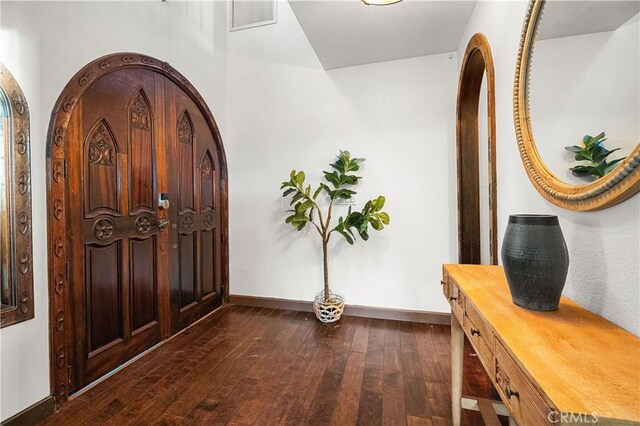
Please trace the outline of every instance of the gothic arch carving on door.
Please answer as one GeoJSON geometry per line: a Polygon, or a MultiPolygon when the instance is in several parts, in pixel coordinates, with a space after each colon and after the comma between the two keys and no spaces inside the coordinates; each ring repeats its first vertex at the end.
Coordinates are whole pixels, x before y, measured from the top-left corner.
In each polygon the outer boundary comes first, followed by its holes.
{"type": "MultiPolygon", "coordinates": [[[[189,81],[169,64],[151,57],[135,53],[116,53],[94,60],[79,71],[64,88],[53,109],[47,137],[47,190],[49,274],[51,379],[52,392],[58,405],[66,402],[70,390],[68,365],[72,349],[71,329],[81,325],[75,324],[70,302],[70,259],[74,256],[73,247],[69,242],[74,238],[81,238],[76,228],[69,226],[70,210],[70,176],[79,173],[69,166],[69,152],[74,148],[70,144],[84,143],[70,124],[75,109],[82,103],[83,95],[98,80],[118,70],[141,70],[152,71],[170,81],[176,89],[184,93],[184,101],[194,105],[198,113],[200,128],[209,130],[213,140],[213,149],[205,151],[205,165],[200,172],[208,177],[214,167],[218,167],[216,181],[207,182],[206,189],[210,191],[217,185],[219,207],[209,200],[203,208],[202,218],[196,217],[196,226],[201,226],[211,235],[213,219],[218,221],[220,240],[219,245],[221,294],[222,304],[228,301],[228,198],[227,165],[221,136],[213,116],[202,97],[189,81]]],[[[116,141],[108,120],[104,117],[96,122],[91,131],[96,139],[86,141],[86,155],[88,163],[118,167],[116,157],[127,144],[127,140],[116,141]]],[[[155,205],[155,187],[148,192],[136,193],[136,200],[123,201],[128,207],[131,202],[133,214],[139,213],[131,232],[139,234],[140,238],[147,238],[151,225],[161,229],[162,224],[149,221],[148,201],[155,205]]],[[[157,102],[159,97],[153,99],[141,88],[130,100],[131,122],[131,132],[150,131],[150,101],[157,102]]],[[[120,219],[118,211],[112,212],[95,210],[96,219],[93,231],[99,244],[112,238],[113,232],[119,232],[114,223],[120,219]],[[113,215],[106,218],[102,217],[103,213],[113,215]]],[[[194,179],[200,179],[198,169],[194,169],[194,179]]],[[[172,136],[183,137],[175,134],[178,130],[174,128],[172,136]]],[[[191,321],[196,316],[190,316],[186,321],[191,321]]],[[[163,338],[168,330],[163,328],[163,338]]],[[[175,117],[158,118],[168,120],[175,117]]],[[[194,139],[193,128],[190,137],[194,139]]]]}
{"type": "Polygon", "coordinates": [[[467,46],[462,63],[459,81],[457,103],[456,144],[457,171],[458,213],[459,263],[480,264],[480,190],[478,132],[478,112],[483,76],[486,75],[487,102],[487,118],[489,177],[489,240],[490,264],[498,264],[497,245],[497,194],[496,149],[495,90],[495,75],[491,48],[485,35],[476,32],[471,38],[467,46]]]}

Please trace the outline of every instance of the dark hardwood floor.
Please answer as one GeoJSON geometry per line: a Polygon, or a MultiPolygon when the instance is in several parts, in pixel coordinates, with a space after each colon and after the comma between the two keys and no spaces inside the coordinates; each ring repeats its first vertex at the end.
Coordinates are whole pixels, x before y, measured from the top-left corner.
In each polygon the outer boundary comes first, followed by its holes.
{"type": "MultiPolygon", "coordinates": [[[[336,325],[323,325],[310,313],[237,306],[232,305],[215,313],[72,400],[44,424],[54,425],[143,424],[272,425],[450,425],[450,329],[445,326],[350,317],[345,317],[336,325]]],[[[466,349],[464,394],[491,398],[492,386],[476,358],[466,349]]],[[[479,414],[465,411],[463,420],[467,425],[483,424],[479,414]]]]}

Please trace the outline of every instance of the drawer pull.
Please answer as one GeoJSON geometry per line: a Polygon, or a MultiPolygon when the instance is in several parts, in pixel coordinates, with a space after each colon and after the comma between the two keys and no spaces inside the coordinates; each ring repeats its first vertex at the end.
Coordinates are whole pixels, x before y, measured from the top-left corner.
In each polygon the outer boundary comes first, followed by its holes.
{"type": "Polygon", "coordinates": [[[504,390],[504,392],[508,399],[511,399],[514,395],[518,400],[519,398],[519,392],[513,390],[507,385],[504,390]]]}
{"type": "Polygon", "coordinates": [[[440,283],[441,285],[445,285],[445,281],[441,280],[440,283]]]}
{"type": "Polygon", "coordinates": [[[450,296],[449,299],[451,301],[457,300],[459,298],[452,296],[450,296]]]}
{"type": "Polygon", "coordinates": [[[479,330],[475,328],[471,328],[471,333],[472,337],[474,335],[480,336],[480,332],[479,330]]]}

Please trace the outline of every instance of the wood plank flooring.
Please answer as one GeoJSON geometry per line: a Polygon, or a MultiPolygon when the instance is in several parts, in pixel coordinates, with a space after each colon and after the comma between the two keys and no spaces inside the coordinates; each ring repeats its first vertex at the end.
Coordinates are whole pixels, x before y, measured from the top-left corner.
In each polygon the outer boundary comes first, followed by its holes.
{"type": "MultiPolygon", "coordinates": [[[[74,398],[56,414],[45,421],[46,425],[198,425],[442,425],[450,425],[450,329],[445,326],[351,317],[345,317],[336,325],[323,325],[310,313],[231,305],[213,314],[89,390],[74,398]]],[[[464,394],[492,398],[492,384],[467,343],[466,349],[464,394]]],[[[483,425],[479,413],[465,411],[463,419],[466,425],[483,425]]]]}

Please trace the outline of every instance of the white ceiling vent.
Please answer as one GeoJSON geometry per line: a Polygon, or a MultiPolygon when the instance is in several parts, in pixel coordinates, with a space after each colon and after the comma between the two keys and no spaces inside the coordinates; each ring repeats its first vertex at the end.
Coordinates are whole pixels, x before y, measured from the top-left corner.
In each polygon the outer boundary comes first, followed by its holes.
{"type": "Polygon", "coordinates": [[[273,24],[277,23],[277,11],[276,0],[232,0],[231,13],[231,26],[230,31],[236,31],[261,26],[273,24]]]}

